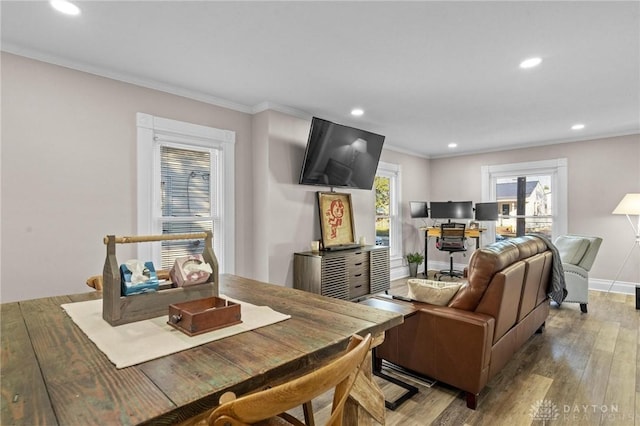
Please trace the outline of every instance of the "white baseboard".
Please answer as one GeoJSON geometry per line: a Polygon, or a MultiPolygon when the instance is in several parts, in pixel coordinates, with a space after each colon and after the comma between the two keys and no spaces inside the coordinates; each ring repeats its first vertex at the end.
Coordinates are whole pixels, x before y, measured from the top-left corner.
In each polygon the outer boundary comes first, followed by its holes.
{"type": "MultiPolygon", "coordinates": [[[[427,267],[431,270],[449,270],[450,266],[449,262],[441,261],[430,261],[427,267]]],[[[462,271],[469,265],[467,264],[460,264],[454,263],[454,270],[462,271]]]]}
{"type": "MultiPolygon", "coordinates": [[[[404,278],[409,277],[409,269],[407,265],[403,265],[405,266],[396,267],[391,269],[391,278],[390,276],[391,281],[404,278]]],[[[418,274],[422,274],[424,271],[424,266],[419,266],[418,269],[418,274]]]]}
{"type": "MultiPolygon", "coordinates": [[[[391,270],[391,281],[403,278],[409,277],[409,269],[407,265],[402,265],[402,266],[393,268],[393,266],[391,270]]],[[[428,265],[430,270],[438,270],[449,269],[449,263],[445,262],[434,261],[430,261],[428,265]]],[[[454,270],[463,270],[468,264],[454,264],[454,270]]],[[[424,263],[419,266],[418,270],[418,274],[424,273],[424,263]]]]}
{"type": "Polygon", "coordinates": [[[615,293],[619,293],[626,294],[635,295],[635,288],[640,285],[640,283],[626,282],[616,281],[612,286],[612,280],[596,279],[590,277],[588,286],[590,290],[600,291],[607,292],[611,286],[610,292],[615,293]]]}

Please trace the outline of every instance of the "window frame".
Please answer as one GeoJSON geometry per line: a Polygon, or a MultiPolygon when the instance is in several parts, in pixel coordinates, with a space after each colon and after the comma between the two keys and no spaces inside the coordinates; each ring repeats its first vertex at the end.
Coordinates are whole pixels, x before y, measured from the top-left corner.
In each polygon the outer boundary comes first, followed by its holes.
{"type": "MultiPolygon", "coordinates": [[[[401,169],[400,165],[392,163],[388,163],[380,161],[376,172],[376,176],[384,177],[389,179],[389,242],[390,240],[389,250],[392,269],[399,261],[401,266],[403,257],[402,250],[402,225],[401,220],[402,216],[400,191],[401,185],[401,169]]],[[[376,211],[376,220],[378,215],[376,211]]]]}
{"type": "MultiPolygon", "coordinates": [[[[137,159],[137,235],[158,235],[162,233],[162,213],[160,175],[160,145],[177,146],[187,149],[204,150],[216,149],[219,156],[218,184],[220,190],[219,197],[222,207],[219,211],[220,223],[220,235],[214,235],[214,249],[220,263],[220,272],[233,274],[235,270],[235,220],[234,215],[235,195],[234,167],[235,145],[235,132],[158,117],[143,113],[136,113],[137,129],[137,145],[136,149],[137,159]]],[[[151,260],[156,264],[160,264],[161,242],[136,244],[137,255],[139,259],[151,260]]]]}
{"type": "MultiPolygon", "coordinates": [[[[550,175],[552,187],[551,205],[553,209],[552,220],[552,238],[553,242],[559,236],[567,233],[568,225],[568,167],[566,158],[557,158],[557,159],[487,166],[481,166],[482,184],[482,202],[496,201],[496,184],[498,178],[519,176],[542,175],[550,175]]],[[[489,241],[495,241],[495,222],[487,222],[487,230],[485,234],[489,241]]]]}

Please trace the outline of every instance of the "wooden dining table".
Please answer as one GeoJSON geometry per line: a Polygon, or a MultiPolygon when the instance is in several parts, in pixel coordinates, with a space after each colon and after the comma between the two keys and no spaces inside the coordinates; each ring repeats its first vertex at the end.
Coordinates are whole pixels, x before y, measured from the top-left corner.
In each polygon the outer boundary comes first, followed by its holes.
{"type": "MultiPolygon", "coordinates": [[[[279,312],[290,315],[290,319],[118,370],[61,308],[62,304],[102,298],[101,291],[0,304],[1,324],[1,425],[98,425],[175,424],[218,405],[220,396],[228,390],[240,395],[274,385],[313,370],[326,363],[344,350],[350,335],[372,333],[375,344],[381,344],[386,330],[403,322],[401,314],[231,275],[220,275],[220,294],[255,305],[266,305],[279,312]]],[[[368,372],[359,376],[360,385],[355,386],[345,420],[346,424],[372,424],[372,418],[384,420],[384,400],[376,397],[378,391],[368,372]]]]}

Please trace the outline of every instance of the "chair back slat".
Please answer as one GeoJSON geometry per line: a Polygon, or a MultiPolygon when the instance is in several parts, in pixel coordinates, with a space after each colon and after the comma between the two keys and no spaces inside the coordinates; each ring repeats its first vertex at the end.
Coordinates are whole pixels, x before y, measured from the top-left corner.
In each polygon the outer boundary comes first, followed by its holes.
{"type": "Polygon", "coordinates": [[[363,365],[371,346],[371,335],[367,333],[366,337],[352,336],[345,353],[330,363],[303,376],[277,386],[224,403],[215,409],[211,414],[208,420],[209,425],[217,426],[226,424],[239,425],[251,424],[271,418],[303,404],[330,390],[335,387],[332,414],[327,425],[341,425],[345,403],[353,385],[363,365]]]}

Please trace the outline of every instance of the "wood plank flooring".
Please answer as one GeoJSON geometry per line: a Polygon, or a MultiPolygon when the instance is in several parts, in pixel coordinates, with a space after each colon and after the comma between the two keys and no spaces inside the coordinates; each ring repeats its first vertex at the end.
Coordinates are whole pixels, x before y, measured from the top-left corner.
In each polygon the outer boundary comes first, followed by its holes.
{"type": "MultiPolygon", "coordinates": [[[[491,380],[480,395],[477,411],[468,409],[460,391],[439,383],[429,388],[416,382],[420,392],[394,411],[386,410],[386,424],[390,426],[437,425],[617,425],[640,426],[640,310],[636,310],[634,296],[590,291],[587,314],[581,314],[578,304],[563,304],[560,308],[553,304],[543,333],[532,336],[500,373],[491,380]]],[[[328,393],[313,401],[316,424],[324,424],[329,415],[332,395],[328,393]]],[[[403,390],[377,377],[378,383],[389,400],[397,397],[403,390]]],[[[407,295],[406,279],[392,282],[391,294],[407,295]]]]}

